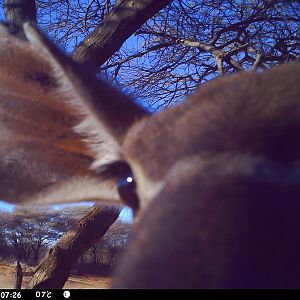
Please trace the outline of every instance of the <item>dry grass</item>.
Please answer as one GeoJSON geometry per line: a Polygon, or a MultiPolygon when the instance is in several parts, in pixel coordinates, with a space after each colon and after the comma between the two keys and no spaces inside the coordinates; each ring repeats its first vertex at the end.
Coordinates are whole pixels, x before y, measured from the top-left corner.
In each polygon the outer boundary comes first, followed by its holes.
{"type": "MultiPolygon", "coordinates": [[[[87,288],[91,289],[102,288],[109,288],[110,278],[106,277],[96,276],[77,276],[73,275],[69,277],[69,278],[64,287],[70,289],[83,289],[87,288]]],[[[13,288],[14,284],[15,276],[15,268],[13,264],[11,264],[0,262],[0,288],[7,289],[13,288]]],[[[30,279],[30,276],[26,275],[31,273],[34,271],[34,267],[29,267],[21,263],[22,267],[24,276],[23,277],[22,288],[26,288],[26,286],[30,279]]]]}

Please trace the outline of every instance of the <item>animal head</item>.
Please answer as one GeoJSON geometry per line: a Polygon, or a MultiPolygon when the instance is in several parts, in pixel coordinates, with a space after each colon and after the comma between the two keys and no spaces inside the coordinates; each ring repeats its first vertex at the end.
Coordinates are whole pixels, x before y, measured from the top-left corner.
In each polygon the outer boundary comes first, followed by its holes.
{"type": "Polygon", "coordinates": [[[299,287],[300,269],[300,203],[300,141],[298,137],[300,129],[300,63],[284,65],[264,72],[246,72],[220,78],[202,86],[182,104],[151,115],[125,95],[64,55],[46,38],[30,24],[23,27],[28,41],[17,40],[2,29],[0,46],[0,199],[26,205],[88,200],[113,203],[123,202],[139,212],[134,234],[116,272],[113,287],[177,288],[186,287],[299,287]]]}

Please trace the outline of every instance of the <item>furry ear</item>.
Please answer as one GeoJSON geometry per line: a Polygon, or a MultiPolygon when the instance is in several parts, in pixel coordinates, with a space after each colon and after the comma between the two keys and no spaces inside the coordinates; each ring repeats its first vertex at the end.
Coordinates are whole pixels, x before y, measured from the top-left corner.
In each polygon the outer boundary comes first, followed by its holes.
{"type": "Polygon", "coordinates": [[[120,146],[128,130],[134,123],[148,115],[147,111],[133,102],[129,97],[123,94],[104,81],[99,79],[84,66],[78,64],[65,55],[32,25],[27,22],[24,26],[25,35],[36,50],[42,53],[49,63],[53,72],[53,75],[59,83],[59,88],[66,96],[64,100],[69,105],[73,107],[79,113],[83,116],[83,120],[75,127],[75,131],[87,137],[86,141],[94,152],[97,158],[92,167],[96,168],[104,164],[109,163],[120,159],[120,146]]]}
{"type": "Polygon", "coordinates": [[[91,164],[97,165],[107,162],[115,161],[120,159],[119,146],[128,129],[136,120],[147,114],[125,96],[101,81],[83,67],[79,66],[61,52],[45,37],[29,24],[24,24],[24,30],[29,42],[17,39],[8,32],[5,27],[1,26],[0,33],[0,199],[17,203],[31,202],[40,203],[51,203],[86,200],[120,201],[113,182],[104,179],[91,170],[91,164]],[[78,132],[84,135],[84,142],[78,132]]]}

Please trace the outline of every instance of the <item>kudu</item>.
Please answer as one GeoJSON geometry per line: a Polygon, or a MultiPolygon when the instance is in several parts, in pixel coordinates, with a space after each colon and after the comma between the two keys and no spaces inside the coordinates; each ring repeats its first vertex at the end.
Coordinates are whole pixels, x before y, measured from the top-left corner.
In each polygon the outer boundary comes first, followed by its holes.
{"type": "Polygon", "coordinates": [[[138,211],[134,234],[114,276],[112,287],[132,288],[267,288],[300,287],[300,141],[297,137],[300,131],[300,64],[295,62],[262,72],[245,72],[216,79],[202,86],[184,102],[173,108],[151,115],[125,95],[96,77],[86,68],[77,64],[61,52],[35,28],[27,23],[23,28],[29,41],[20,41],[1,29],[0,50],[0,177],[1,199],[25,205],[86,200],[90,199],[114,203],[124,202],[138,211]]]}

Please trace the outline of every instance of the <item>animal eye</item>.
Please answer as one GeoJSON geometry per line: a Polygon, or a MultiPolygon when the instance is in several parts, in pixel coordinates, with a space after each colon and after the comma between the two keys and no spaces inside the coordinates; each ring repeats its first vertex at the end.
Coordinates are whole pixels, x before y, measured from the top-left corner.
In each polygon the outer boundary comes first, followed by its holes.
{"type": "Polygon", "coordinates": [[[120,196],[124,203],[130,207],[135,211],[138,210],[139,206],[139,201],[138,197],[136,193],[136,186],[134,178],[132,173],[129,169],[128,171],[118,178],[117,183],[118,191],[120,196]]]}

